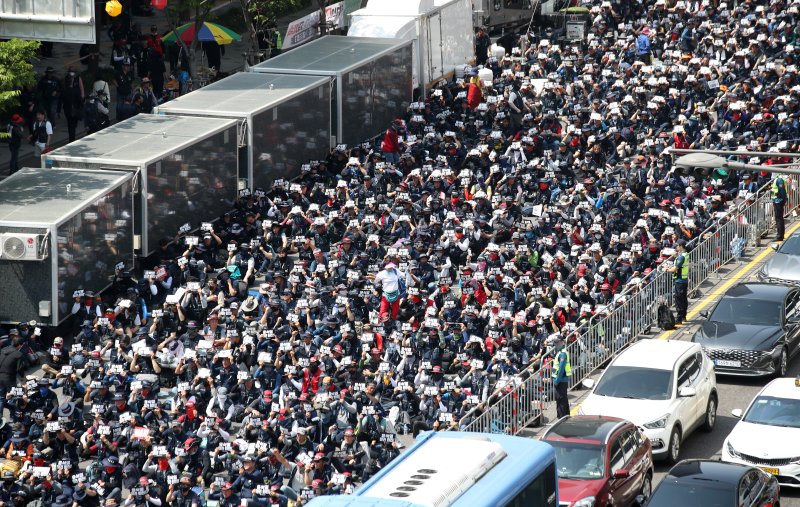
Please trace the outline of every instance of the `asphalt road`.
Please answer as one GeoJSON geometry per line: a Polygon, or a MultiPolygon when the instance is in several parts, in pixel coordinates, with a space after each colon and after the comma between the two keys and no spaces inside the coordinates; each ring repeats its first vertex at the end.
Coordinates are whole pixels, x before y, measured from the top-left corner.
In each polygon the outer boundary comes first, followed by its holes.
{"type": "MultiPolygon", "coordinates": [[[[696,431],[682,444],[681,459],[718,459],[724,440],[730,433],[738,420],[730,414],[732,410],[738,408],[744,410],[760,390],[769,382],[772,378],[747,378],[724,376],[717,376],[717,382],[719,398],[719,404],[716,427],[711,433],[696,431]]],[[[800,488],[781,488],[781,507],[800,507],[800,488]]],[[[689,340],[698,326],[696,324],[687,326],[671,335],[670,339],[689,340]]],[[[671,467],[656,462],[656,471],[654,479],[654,488],[660,482],[671,467]]],[[[788,376],[793,377],[800,375],[800,356],[795,356],[789,366],[788,376]]],[[[762,263],[750,269],[748,274],[742,277],[742,281],[754,281],[752,274],[760,270],[762,263]]],[[[710,302],[705,309],[713,307],[710,302]]],[[[735,279],[739,273],[732,273],[735,279]]]]}
{"type": "MultiPolygon", "coordinates": [[[[719,400],[716,428],[709,434],[698,430],[687,438],[682,444],[681,459],[718,459],[724,440],[730,433],[738,420],[731,415],[731,411],[736,408],[745,409],[755,396],[771,379],[767,378],[760,379],[717,376],[719,400]]],[[[755,281],[754,275],[769,258],[769,254],[760,261],[739,266],[734,266],[715,279],[714,283],[708,283],[703,288],[701,297],[697,300],[690,301],[690,310],[702,305],[703,309],[709,310],[720,295],[730,286],[740,281],[755,281]]],[[[701,317],[690,312],[690,318],[694,319],[670,334],[668,339],[677,340],[689,340],[697,328],[701,317]]],[[[781,507],[800,507],[800,488],[781,488],[781,507]]],[[[655,489],[671,467],[657,461],[653,485],[655,489]]],[[[790,362],[788,376],[793,377],[800,375],[800,354],[790,362]]],[[[589,391],[581,390],[573,393],[574,399],[570,402],[574,412],[578,404],[589,391]]],[[[657,331],[654,335],[640,337],[654,339],[662,336],[657,331]]],[[[597,381],[601,372],[597,372],[591,376],[597,381]]]]}
{"type": "MultiPolygon", "coordinates": [[[[731,411],[736,408],[745,409],[749,403],[762,388],[768,383],[769,379],[754,379],[727,377],[718,377],[719,406],[716,427],[711,433],[695,432],[684,442],[681,454],[682,459],[718,459],[724,440],[736,424],[737,419],[730,415],[731,411]]],[[[781,488],[781,507],[800,507],[800,489],[781,488]]],[[[670,467],[663,464],[656,463],[656,471],[654,479],[654,488],[662,479],[670,467]]],[[[790,365],[789,376],[797,376],[800,372],[800,356],[796,356],[790,365]]]]}

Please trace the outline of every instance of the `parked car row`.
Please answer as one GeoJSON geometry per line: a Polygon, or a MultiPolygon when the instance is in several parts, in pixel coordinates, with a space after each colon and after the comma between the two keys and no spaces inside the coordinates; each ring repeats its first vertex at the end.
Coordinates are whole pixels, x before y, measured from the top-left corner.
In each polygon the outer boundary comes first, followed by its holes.
{"type": "Polygon", "coordinates": [[[548,429],[541,438],[556,448],[561,506],[567,507],[642,506],[652,507],[697,506],[779,506],[779,486],[800,488],[800,379],[786,378],[790,363],[800,352],[800,231],[782,243],[770,245],[776,252],[757,274],[758,282],[742,282],[730,288],[709,311],[699,313],[704,319],[690,341],[644,340],[634,343],[614,359],[597,380],[587,379],[582,384],[591,391],[579,407],[578,416],[561,418],[548,429]],[[682,442],[695,430],[712,431],[715,427],[718,405],[717,376],[776,377],[757,394],[746,409],[734,409],[731,414],[740,420],[724,441],[719,461],[695,460],[679,461],[682,442]],[[674,466],[653,491],[653,460],[662,460],[674,466]]]}
{"type": "MultiPolygon", "coordinates": [[[[576,416],[562,418],[549,427],[541,438],[556,449],[561,505],[565,507],[644,506],[650,507],[677,506],[779,506],[779,486],[800,487],[800,379],[780,377],[770,382],[745,409],[732,411],[739,422],[724,442],[720,461],[680,460],[681,443],[695,430],[712,431],[715,427],[718,403],[716,373],[727,374],[733,366],[719,365],[698,341],[643,340],[632,345],[612,361],[597,381],[588,380],[583,383],[591,391],[581,405],[576,416]],[[653,490],[654,459],[676,464],[657,488],[653,490]]],[[[761,298],[786,305],[771,317],[758,317],[767,322],[778,321],[779,337],[768,347],[771,352],[777,342],[787,347],[787,356],[792,357],[793,331],[786,331],[790,306],[796,303],[797,296],[795,288],[778,285],[744,284],[733,288],[720,301],[710,315],[729,303],[742,312],[755,311],[761,298]]]]}

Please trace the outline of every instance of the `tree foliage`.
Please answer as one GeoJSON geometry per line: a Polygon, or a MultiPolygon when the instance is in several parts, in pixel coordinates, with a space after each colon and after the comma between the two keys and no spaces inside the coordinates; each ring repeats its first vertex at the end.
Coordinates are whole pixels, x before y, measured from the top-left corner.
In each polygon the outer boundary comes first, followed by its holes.
{"type": "Polygon", "coordinates": [[[302,7],[302,0],[242,0],[244,6],[250,21],[255,31],[262,30],[277,22],[278,19],[296,11],[302,7]]]}
{"type": "Polygon", "coordinates": [[[33,41],[16,39],[0,42],[0,114],[4,116],[11,113],[18,105],[18,97],[24,85],[35,83],[35,72],[31,62],[36,56],[40,45],[40,41],[33,41]]]}

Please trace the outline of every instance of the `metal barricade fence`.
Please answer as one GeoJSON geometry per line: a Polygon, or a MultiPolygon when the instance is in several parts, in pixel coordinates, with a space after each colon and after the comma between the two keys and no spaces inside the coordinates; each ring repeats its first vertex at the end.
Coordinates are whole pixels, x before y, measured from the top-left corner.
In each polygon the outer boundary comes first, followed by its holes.
{"type": "MultiPolygon", "coordinates": [[[[673,277],[671,273],[656,270],[637,284],[624,290],[609,313],[594,315],[587,324],[572,334],[567,346],[572,366],[572,373],[569,384],[570,389],[576,386],[657,322],[657,310],[660,304],[672,304],[673,277]]],[[[459,422],[459,431],[517,434],[526,427],[545,416],[551,421],[555,416],[555,394],[552,379],[552,366],[549,358],[528,367],[509,386],[501,382],[487,401],[473,408],[459,422]]],[[[687,255],[690,268],[689,293],[696,291],[709,277],[734,258],[734,240],[745,239],[748,245],[758,246],[760,239],[770,231],[774,216],[769,183],[757,191],[749,201],[739,205],[737,210],[717,221],[700,234],[687,255]]],[[[791,214],[800,204],[800,181],[796,178],[786,178],[788,200],[784,213],[791,214]]]]}

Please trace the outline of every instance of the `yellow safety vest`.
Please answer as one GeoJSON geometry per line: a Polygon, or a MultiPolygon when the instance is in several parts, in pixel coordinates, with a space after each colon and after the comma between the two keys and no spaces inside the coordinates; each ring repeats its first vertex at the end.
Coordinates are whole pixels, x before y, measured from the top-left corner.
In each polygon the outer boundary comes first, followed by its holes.
{"type": "Polygon", "coordinates": [[[569,352],[567,351],[566,347],[563,347],[556,356],[556,360],[553,367],[552,372],[552,377],[555,378],[558,376],[558,368],[559,370],[558,359],[559,355],[563,352],[566,356],[565,370],[565,374],[568,378],[572,376],[572,371],[569,352]]]}
{"type": "MultiPolygon", "coordinates": [[[[683,259],[683,264],[679,270],[673,273],[674,280],[688,280],[689,272],[689,268],[687,260],[685,254],[681,253],[678,257],[683,259]]],[[[677,257],[676,260],[677,262],[677,257]]]]}
{"type": "MultiPolygon", "coordinates": [[[[774,178],[772,181],[771,186],[771,198],[774,202],[775,201],[782,198],[779,197],[779,193],[780,189],[777,183],[778,178],[774,178]]],[[[785,182],[784,185],[785,187],[785,182]]]]}

